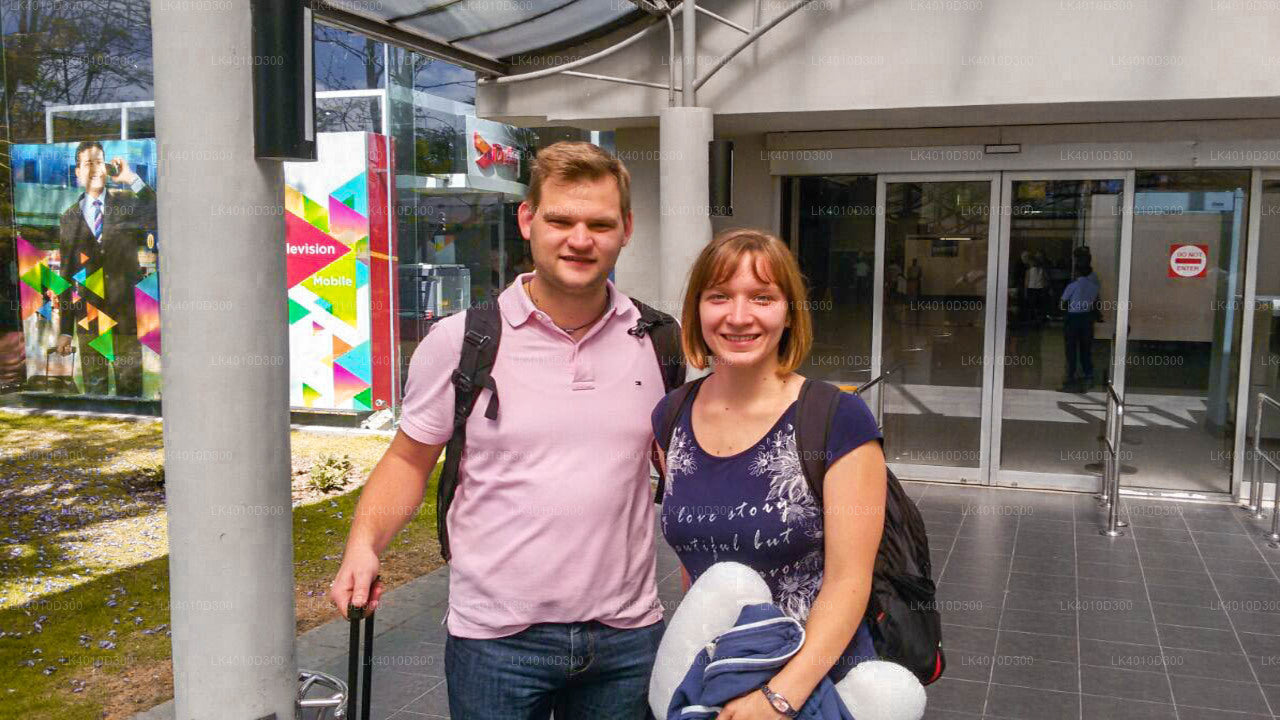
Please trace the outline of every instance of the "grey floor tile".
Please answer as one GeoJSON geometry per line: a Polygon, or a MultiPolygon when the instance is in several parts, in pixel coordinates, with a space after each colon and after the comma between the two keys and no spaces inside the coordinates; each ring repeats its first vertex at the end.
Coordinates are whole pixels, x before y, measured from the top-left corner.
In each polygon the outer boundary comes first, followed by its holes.
{"type": "Polygon", "coordinates": [[[1004,608],[1013,609],[1074,614],[1077,606],[1075,594],[1071,592],[1056,592],[1040,591],[1032,589],[1006,591],[1004,599],[1004,608]]]}
{"type": "Polygon", "coordinates": [[[953,711],[980,715],[983,710],[988,684],[984,682],[975,682],[944,677],[928,687],[928,706],[936,710],[953,711]]]}
{"type": "MultiPolygon", "coordinates": [[[[1264,634],[1280,634],[1280,613],[1246,611],[1234,609],[1232,606],[1228,606],[1228,613],[1237,631],[1264,634]]],[[[1250,605],[1241,605],[1241,607],[1257,607],[1250,605]]]]}
{"type": "Polygon", "coordinates": [[[1227,630],[1220,630],[1170,625],[1159,625],[1160,644],[1166,648],[1192,649],[1210,652],[1223,652],[1228,653],[1239,652],[1240,645],[1235,633],[1227,630]]]}
{"type": "Polygon", "coordinates": [[[991,654],[995,651],[997,640],[997,630],[993,628],[984,628],[944,624],[942,628],[944,647],[948,649],[961,649],[981,654],[991,654]]]}
{"type": "Polygon", "coordinates": [[[1199,707],[1240,712],[1257,713],[1268,713],[1266,702],[1258,685],[1252,682],[1240,682],[1184,676],[1171,676],[1176,703],[1180,706],[1199,707]]]}
{"type": "Polygon", "coordinates": [[[1260,634],[1247,632],[1239,632],[1240,641],[1247,653],[1251,655],[1266,657],[1280,657],[1280,636],[1260,634]]]}
{"type": "Polygon", "coordinates": [[[1134,622],[1099,614],[1080,614],[1080,639],[1110,640],[1138,644],[1157,644],[1156,625],[1149,619],[1144,622],[1134,622]]]}
{"type": "Polygon", "coordinates": [[[1002,656],[1027,656],[1037,660],[1075,663],[1078,659],[1078,644],[1075,638],[1069,637],[1009,631],[1001,631],[997,638],[995,654],[1002,656]]]}
{"type": "Polygon", "coordinates": [[[1228,618],[1223,610],[1185,605],[1152,602],[1152,608],[1157,624],[1167,624],[1182,625],[1215,629],[1230,629],[1228,618]]]}
{"type": "Polygon", "coordinates": [[[1247,659],[1242,653],[1217,653],[1194,650],[1169,648],[1165,647],[1164,654],[1168,661],[1167,668],[1170,675],[1181,675],[1228,680],[1252,679],[1252,671],[1247,659]]]}
{"type": "MultiPolygon", "coordinates": [[[[1120,565],[1092,562],[1077,562],[1077,573],[1082,582],[1086,579],[1102,579],[1119,581],[1140,582],[1143,576],[1142,571],[1136,563],[1120,565]]],[[[1208,581],[1207,573],[1203,577],[1204,582],[1208,581]]]]}
{"type": "MultiPolygon", "coordinates": [[[[947,665],[944,676],[954,680],[964,680],[985,683],[990,679],[995,661],[991,653],[976,652],[952,647],[948,647],[946,651],[947,665]]],[[[944,631],[944,644],[947,636],[944,631]]]]}
{"type": "Polygon", "coordinates": [[[993,718],[1008,718],[1046,720],[1076,720],[1080,714],[1080,695],[1076,692],[1057,692],[992,684],[987,699],[985,716],[993,718]]]}
{"type": "Polygon", "coordinates": [[[1218,593],[1209,584],[1199,587],[1154,584],[1150,582],[1145,586],[1151,602],[1190,605],[1208,608],[1216,608],[1220,601],[1218,593]]]}
{"type": "Polygon", "coordinates": [[[447,687],[445,683],[441,681],[406,705],[403,710],[406,712],[435,717],[450,717],[447,687]]]}
{"type": "Polygon", "coordinates": [[[1074,662],[1059,662],[1037,659],[1029,655],[1014,655],[996,654],[992,682],[998,684],[1064,692],[1078,692],[1079,688],[1078,665],[1074,662]]]}
{"type": "Polygon", "coordinates": [[[1140,581],[1145,577],[1146,582],[1156,584],[1197,588],[1210,587],[1210,575],[1207,571],[1190,572],[1182,570],[1175,570],[1164,568],[1143,568],[1143,572],[1136,579],[1140,581]]]}
{"type": "Polygon", "coordinates": [[[1179,720],[1273,720],[1271,715],[1245,713],[1185,706],[1178,706],[1179,720]]]}
{"type": "Polygon", "coordinates": [[[1082,698],[1082,720],[1180,720],[1172,704],[1147,702],[1120,698],[1098,696],[1086,694],[1082,698]]]}
{"type": "MultiPolygon", "coordinates": [[[[1266,686],[1280,686],[1280,656],[1250,656],[1249,660],[1260,683],[1266,686]]],[[[1273,709],[1280,708],[1280,705],[1274,705],[1273,709]]]]}
{"type": "Polygon", "coordinates": [[[1123,698],[1151,702],[1172,703],[1169,687],[1169,682],[1164,672],[1152,672],[1124,669],[1117,667],[1103,667],[1088,665],[1081,665],[1081,692],[1088,694],[1123,698]]]}
{"type": "Polygon", "coordinates": [[[1076,618],[1068,614],[1060,613],[1051,613],[1006,609],[1000,620],[1000,627],[1002,631],[1007,630],[1073,637],[1077,635],[1076,618]]]}

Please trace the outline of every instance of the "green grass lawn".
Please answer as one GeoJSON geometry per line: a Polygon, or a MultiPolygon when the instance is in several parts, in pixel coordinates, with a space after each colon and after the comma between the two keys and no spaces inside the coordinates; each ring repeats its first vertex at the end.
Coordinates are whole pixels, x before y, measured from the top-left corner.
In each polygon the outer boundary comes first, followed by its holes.
{"type": "MultiPolygon", "coordinates": [[[[13,438],[23,453],[0,455],[0,499],[10,511],[4,520],[0,580],[7,593],[0,617],[0,718],[67,720],[129,717],[172,696],[170,653],[167,534],[132,538],[106,553],[76,546],[152,527],[143,521],[155,515],[157,494],[160,528],[164,527],[162,490],[120,490],[135,477],[148,475],[137,467],[158,467],[160,424],[90,419],[36,418],[0,414],[0,428],[11,451],[13,438]],[[78,453],[59,452],[58,434],[87,436],[78,453]],[[107,472],[82,472],[97,450],[112,458],[107,472]],[[30,582],[37,572],[60,583],[47,590],[30,582]],[[22,505],[39,505],[36,512],[20,513],[22,505]],[[158,458],[130,457],[131,453],[153,453],[158,458]],[[27,592],[21,603],[12,599],[27,592]],[[30,441],[36,432],[42,442],[30,441]]],[[[294,577],[299,633],[336,617],[324,596],[338,566],[360,487],[349,487],[329,498],[293,508],[294,577]]],[[[391,588],[441,565],[435,540],[434,487],[438,466],[423,506],[383,556],[383,579],[391,588]]],[[[351,436],[300,437],[294,432],[295,471],[315,448],[351,447],[351,436]]],[[[362,483],[373,463],[355,458],[352,479],[362,483]]],[[[365,455],[379,456],[389,440],[376,436],[359,436],[360,440],[374,438],[365,455]]]]}

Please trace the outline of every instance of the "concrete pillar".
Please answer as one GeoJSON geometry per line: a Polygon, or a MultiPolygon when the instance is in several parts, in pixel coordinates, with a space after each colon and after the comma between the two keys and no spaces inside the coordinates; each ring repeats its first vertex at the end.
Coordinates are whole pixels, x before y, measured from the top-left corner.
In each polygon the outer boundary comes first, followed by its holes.
{"type": "Polygon", "coordinates": [[[713,137],[713,113],[711,109],[698,107],[668,107],[660,111],[660,185],[659,189],[661,248],[661,309],[679,317],[689,271],[697,255],[712,236],[708,207],[709,191],[708,143],[713,137]]]}
{"type": "Polygon", "coordinates": [[[293,718],[296,689],[295,616],[291,529],[287,313],[284,242],[282,169],[279,162],[254,160],[249,0],[222,0],[208,3],[154,2],[151,9],[158,169],[164,436],[168,516],[172,643],[176,717],[185,720],[293,718]]]}

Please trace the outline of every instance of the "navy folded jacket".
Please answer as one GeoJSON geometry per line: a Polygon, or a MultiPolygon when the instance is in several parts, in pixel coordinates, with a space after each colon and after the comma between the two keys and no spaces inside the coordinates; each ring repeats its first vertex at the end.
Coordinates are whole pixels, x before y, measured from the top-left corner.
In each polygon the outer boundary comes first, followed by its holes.
{"type": "MultiPolygon", "coordinates": [[[[773,677],[803,645],[805,634],[803,626],[796,620],[786,616],[773,604],[763,603],[743,607],[735,626],[714,640],[714,650],[704,648],[698,655],[673,697],[666,716],[667,720],[713,720],[726,703],[740,696],[756,691],[773,677]]],[[[824,677],[800,710],[799,717],[808,720],[854,720],[828,677],[824,677]]]]}

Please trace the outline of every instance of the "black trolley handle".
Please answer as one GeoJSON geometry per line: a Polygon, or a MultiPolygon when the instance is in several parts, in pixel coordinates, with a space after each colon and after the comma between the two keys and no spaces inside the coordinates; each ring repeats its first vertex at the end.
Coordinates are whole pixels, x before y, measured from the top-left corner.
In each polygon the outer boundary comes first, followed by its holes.
{"type": "Polygon", "coordinates": [[[348,692],[346,714],[347,720],[354,720],[357,696],[360,702],[360,720],[370,720],[372,656],[374,629],[374,613],[364,614],[364,608],[348,605],[348,615],[350,626],[350,636],[348,672],[348,692]],[[361,645],[361,625],[363,625],[363,653],[359,652],[361,645]],[[363,670],[363,684],[358,684],[361,666],[363,670]]]}

